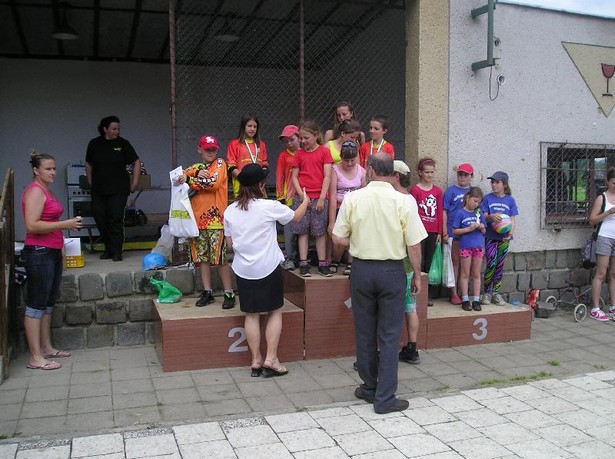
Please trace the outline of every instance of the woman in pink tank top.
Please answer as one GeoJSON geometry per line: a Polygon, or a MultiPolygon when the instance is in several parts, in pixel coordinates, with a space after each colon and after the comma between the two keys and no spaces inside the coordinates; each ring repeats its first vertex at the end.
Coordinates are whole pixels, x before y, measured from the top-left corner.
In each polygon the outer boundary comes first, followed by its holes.
{"type": "MultiPolygon", "coordinates": [[[[364,168],[358,164],[358,146],[356,142],[352,141],[347,141],[342,144],[340,154],[341,162],[333,166],[333,171],[331,178],[329,193],[329,223],[328,230],[330,235],[333,229],[339,208],[344,198],[345,194],[363,187],[366,185],[366,172],[364,168]]],[[[333,243],[330,268],[332,272],[337,272],[344,252],[344,247],[334,244],[333,243]]],[[[351,257],[349,253],[347,255],[347,264],[343,274],[350,275],[351,257]]]]}
{"type": "Polygon", "coordinates": [[[62,365],[50,359],[69,357],[71,352],[57,350],[52,346],[50,329],[52,312],[58,294],[62,273],[64,239],[62,229],[78,230],[81,226],[81,218],[77,217],[69,220],[59,220],[65,209],[49,189],[49,185],[55,181],[56,167],[54,158],[49,155],[32,152],[30,160],[34,176],[33,182],[24,189],[21,203],[26,229],[26,235],[24,248],[22,253],[27,275],[24,327],[31,355],[27,367],[32,369],[51,370],[59,368],[62,365]]]}

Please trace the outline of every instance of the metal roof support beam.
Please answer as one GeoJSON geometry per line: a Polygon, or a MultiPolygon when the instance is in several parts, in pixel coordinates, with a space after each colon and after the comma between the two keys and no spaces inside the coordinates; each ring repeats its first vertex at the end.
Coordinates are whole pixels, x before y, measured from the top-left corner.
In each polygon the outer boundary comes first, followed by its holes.
{"type": "Polygon", "coordinates": [[[135,8],[128,47],[126,55],[126,58],[131,58],[134,47],[136,36],[140,21],[140,16],[142,8],[143,0],[137,0],[135,4],[135,8]]]}

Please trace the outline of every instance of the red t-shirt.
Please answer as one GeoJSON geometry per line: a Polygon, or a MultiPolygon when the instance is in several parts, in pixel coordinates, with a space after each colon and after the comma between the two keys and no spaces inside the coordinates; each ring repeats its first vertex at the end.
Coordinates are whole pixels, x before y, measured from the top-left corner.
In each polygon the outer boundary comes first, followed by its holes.
{"type": "Polygon", "coordinates": [[[418,211],[420,217],[424,225],[425,229],[428,233],[436,233],[441,234],[443,225],[443,193],[441,189],[434,184],[429,192],[422,189],[417,185],[415,185],[411,188],[410,193],[417,201],[418,211]]]}
{"type": "Polygon", "coordinates": [[[294,159],[293,168],[299,168],[298,179],[301,188],[305,188],[307,194],[310,199],[319,198],[324,180],[324,165],[334,163],[329,150],[320,144],[314,151],[308,152],[303,149],[298,150],[294,159]]]}
{"type": "MultiPolygon", "coordinates": [[[[379,142],[375,142],[372,148],[371,141],[370,140],[360,146],[359,151],[359,158],[361,166],[365,168],[369,157],[372,154],[378,153],[378,149],[380,145],[379,142]]],[[[385,140],[380,150],[387,153],[394,159],[395,150],[393,145],[385,140]]]]}

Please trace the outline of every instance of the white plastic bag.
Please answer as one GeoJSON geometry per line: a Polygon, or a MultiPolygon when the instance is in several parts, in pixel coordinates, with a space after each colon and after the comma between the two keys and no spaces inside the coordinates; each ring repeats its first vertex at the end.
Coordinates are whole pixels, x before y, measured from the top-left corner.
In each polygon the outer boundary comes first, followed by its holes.
{"type": "Polygon", "coordinates": [[[199,232],[195,217],[191,206],[188,194],[189,186],[185,183],[178,185],[175,184],[175,179],[182,174],[182,166],[170,171],[171,189],[171,202],[169,216],[169,224],[171,235],[178,237],[186,237],[193,238],[198,236],[199,232]]]}
{"type": "Polygon", "coordinates": [[[174,238],[171,234],[169,225],[164,225],[161,229],[161,235],[156,244],[154,248],[151,249],[151,253],[158,253],[162,254],[165,258],[170,260],[172,257],[172,253],[174,242],[174,238]]]}
{"type": "Polygon", "coordinates": [[[452,261],[451,253],[452,247],[452,239],[449,238],[448,244],[442,243],[442,260],[443,264],[442,271],[442,285],[451,288],[455,287],[455,276],[454,269],[452,261]]]}

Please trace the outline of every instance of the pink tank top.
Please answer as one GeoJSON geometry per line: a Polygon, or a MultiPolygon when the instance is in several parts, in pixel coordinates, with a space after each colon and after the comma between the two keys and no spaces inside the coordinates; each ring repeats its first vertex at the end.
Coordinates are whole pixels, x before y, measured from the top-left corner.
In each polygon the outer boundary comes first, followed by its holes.
{"type": "MultiPolygon", "coordinates": [[[[41,221],[50,222],[58,222],[64,210],[62,204],[47,190],[36,182],[32,182],[24,191],[21,202],[22,211],[25,219],[25,195],[35,186],[41,188],[46,198],[40,219],[41,221]]],[[[32,246],[42,246],[55,249],[61,249],[64,244],[64,239],[62,231],[58,229],[48,233],[42,234],[38,234],[27,232],[24,244],[32,246]]]]}
{"type": "Polygon", "coordinates": [[[354,178],[350,179],[346,179],[343,175],[340,170],[341,166],[336,164],[333,168],[338,177],[337,186],[337,195],[336,195],[338,206],[341,204],[346,193],[356,190],[361,189],[361,181],[362,175],[364,168],[357,164],[357,172],[354,178]]]}

